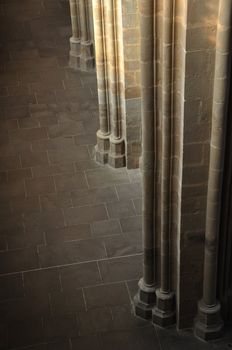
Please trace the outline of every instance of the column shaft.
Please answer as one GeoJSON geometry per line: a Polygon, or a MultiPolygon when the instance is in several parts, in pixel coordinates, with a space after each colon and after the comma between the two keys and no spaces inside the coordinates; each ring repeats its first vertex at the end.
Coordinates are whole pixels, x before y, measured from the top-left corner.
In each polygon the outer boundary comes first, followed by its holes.
{"type": "Polygon", "coordinates": [[[161,181],[161,291],[168,294],[170,290],[169,280],[170,276],[169,267],[169,259],[170,251],[169,253],[170,237],[170,207],[171,161],[171,129],[172,107],[172,46],[173,8],[172,1],[166,0],[164,3],[163,26],[163,61],[162,78],[163,82],[162,91],[162,158],[161,181]]]}
{"type": "Polygon", "coordinates": [[[101,163],[108,163],[109,141],[110,131],[109,108],[108,90],[107,73],[107,57],[105,35],[106,37],[106,31],[104,17],[104,12],[105,10],[103,0],[93,0],[94,29],[95,37],[95,44],[96,66],[98,89],[99,115],[99,124],[100,128],[97,133],[96,160],[101,163]]]}
{"type": "Polygon", "coordinates": [[[230,76],[231,42],[232,0],[220,0],[219,5],[219,13],[217,34],[216,51],[213,104],[210,155],[209,173],[206,216],[205,247],[203,297],[198,308],[198,318],[195,327],[195,331],[196,335],[206,340],[215,338],[221,334],[223,326],[220,316],[220,304],[217,300],[216,296],[217,288],[217,270],[218,248],[219,226],[222,177],[224,158],[224,151],[225,133],[227,113],[229,80],[230,76]]]}
{"type": "Polygon", "coordinates": [[[117,50],[117,25],[115,17],[117,16],[117,10],[115,6],[114,0],[108,0],[106,7],[105,15],[106,29],[106,45],[108,53],[107,65],[108,73],[109,94],[110,106],[111,124],[111,128],[112,138],[119,139],[121,135],[120,128],[120,122],[118,114],[120,110],[120,106],[118,86],[118,77],[119,71],[118,73],[117,55],[118,57],[117,50]]]}
{"type": "Polygon", "coordinates": [[[107,62],[108,84],[109,91],[111,134],[110,141],[109,164],[115,168],[125,166],[125,144],[122,135],[122,128],[123,108],[121,102],[121,93],[120,84],[122,64],[124,64],[122,55],[120,57],[120,41],[123,40],[121,31],[122,24],[119,19],[122,15],[121,0],[105,0],[106,8],[105,16],[106,22],[106,45],[108,54],[107,57],[107,62]]]}
{"type": "Polygon", "coordinates": [[[88,21],[89,23],[88,8],[88,1],[86,0],[79,0],[80,21],[81,25],[81,40],[85,42],[89,41],[89,28],[88,21]]]}
{"type": "Polygon", "coordinates": [[[143,269],[143,277],[139,283],[139,292],[135,299],[135,308],[136,314],[144,318],[150,318],[152,314],[152,309],[155,302],[155,275],[154,271],[155,235],[154,219],[155,199],[155,186],[154,184],[155,168],[155,102],[154,98],[155,72],[154,57],[155,59],[154,40],[154,0],[140,0],[140,17],[141,39],[141,57],[142,107],[141,111],[142,115],[142,181],[143,185],[142,208],[142,221],[143,243],[144,254],[143,269]]]}
{"type": "Polygon", "coordinates": [[[150,13],[141,13],[141,51],[142,101],[142,153],[143,196],[142,200],[143,220],[143,236],[144,258],[144,284],[149,286],[154,284],[154,217],[154,191],[155,143],[155,135],[154,124],[155,120],[154,81],[155,76],[154,67],[154,54],[153,50],[148,50],[149,44],[154,40],[154,18],[153,1],[149,1],[147,10],[150,13]]]}
{"type": "Polygon", "coordinates": [[[79,20],[77,10],[77,5],[76,0],[69,0],[70,2],[70,7],[71,19],[72,31],[72,35],[74,39],[79,39],[80,37],[79,20]]]}
{"type": "Polygon", "coordinates": [[[168,0],[164,0],[163,5],[163,45],[162,80],[162,105],[161,128],[162,132],[161,136],[162,144],[161,150],[162,154],[161,165],[161,264],[160,289],[156,291],[157,297],[156,308],[153,311],[153,322],[163,327],[171,325],[175,322],[175,316],[174,293],[171,292],[170,285],[170,239],[171,217],[171,189],[172,171],[171,167],[172,159],[172,146],[171,142],[172,138],[172,94],[173,72],[173,1],[168,0]]]}

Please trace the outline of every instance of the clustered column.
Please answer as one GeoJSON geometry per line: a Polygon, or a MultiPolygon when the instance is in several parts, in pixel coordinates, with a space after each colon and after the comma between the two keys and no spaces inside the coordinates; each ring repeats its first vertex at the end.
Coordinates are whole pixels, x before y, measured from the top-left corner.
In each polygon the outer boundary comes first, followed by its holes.
{"type": "Polygon", "coordinates": [[[94,27],[95,37],[96,63],[98,90],[100,122],[100,128],[97,133],[96,160],[103,164],[107,163],[116,168],[125,166],[125,144],[123,134],[123,129],[122,124],[124,116],[124,109],[122,95],[122,88],[121,75],[123,63],[123,59],[120,46],[120,40],[122,40],[120,19],[122,15],[121,12],[121,0],[93,0],[94,27]]]}
{"type": "Polygon", "coordinates": [[[161,234],[161,259],[160,288],[156,290],[157,296],[156,306],[153,312],[153,322],[162,326],[167,326],[175,322],[174,301],[174,293],[171,292],[170,287],[170,253],[171,207],[171,176],[172,148],[172,102],[173,56],[173,1],[167,0],[163,0],[163,32],[162,55],[163,59],[162,70],[162,105],[161,128],[162,132],[161,136],[162,142],[161,152],[162,156],[161,161],[161,234]]]}
{"type": "Polygon", "coordinates": [[[164,5],[163,22],[163,46],[162,85],[162,107],[161,111],[156,107],[157,73],[158,69],[157,65],[156,34],[157,29],[156,16],[156,3],[152,0],[140,0],[141,56],[142,103],[142,163],[143,185],[143,237],[144,259],[144,275],[139,284],[139,291],[135,299],[135,310],[136,314],[144,318],[152,318],[154,323],[164,327],[175,323],[175,316],[174,293],[171,292],[170,279],[170,242],[171,202],[170,198],[171,194],[171,162],[172,158],[171,139],[172,101],[172,44],[173,10],[172,1],[166,1],[164,5]],[[160,233],[155,226],[157,206],[155,189],[158,182],[156,178],[159,172],[161,175],[161,198],[160,233]],[[156,235],[160,237],[161,244],[160,255],[160,263],[158,264],[158,256],[155,256],[155,246],[157,239],[156,235]],[[157,131],[158,119],[161,120],[162,143],[157,142],[157,131]],[[160,265],[159,277],[160,282],[154,272],[156,264],[160,265]],[[156,161],[159,153],[161,153],[161,163],[156,161]],[[157,169],[159,163],[162,169],[157,169]]]}
{"type": "Polygon", "coordinates": [[[142,182],[143,186],[142,207],[142,222],[143,244],[144,255],[143,266],[143,277],[139,282],[139,291],[135,298],[135,313],[142,318],[149,319],[152,315],[152,310],[155,304],[156,297],[155,272],[155,223],[154,219],[155,205],[155,182],[154,178],[155,174],[155,116],[154,112],[155,108],[154,90],[155,68],[154,70],[155,47],[151,44],[154,39],[154,0],[140,0],[140,17],[141,39],[141,73],[142,117],[142,182]]]}
{"type": "Polygon", "coordinates": [[[225,135],[227,112],[230,71],[231,49],[231,40],[232,0],[219,0],[219,13],[217,34],[216,53],[214,88],[211,139],[208,188],[206,218],[205,245],[204,273],[203,284],[203,296],[198,306],[198,315],[195,326],[195,334],[199,337],[208,340],[213,339],[221,335],[223,327],[223,323],[220,314],[220,304],[217,298],[217,274],[218,252],[219,225],[222,176],[223,168],[225,135]]]}
{"type": "Polygon", "coordinates": [[[70,2],[71,21],[72,27],[72,31],[73,35],[70,39],[70,67],[75,69],[79,69],[85,71],[93,69],[94,65],[94,49],[93,40],[90,27],[91,17],[89,0],[69,0],[70,2]]]}

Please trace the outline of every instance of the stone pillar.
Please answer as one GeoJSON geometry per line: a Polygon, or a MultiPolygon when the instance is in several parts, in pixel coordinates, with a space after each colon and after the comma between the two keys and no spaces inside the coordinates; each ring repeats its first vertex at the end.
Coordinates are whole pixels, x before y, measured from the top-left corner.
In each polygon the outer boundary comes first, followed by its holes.
{"type": "Polygon", "coordinates": [[[125,143],[122,134],[122,126],[124,115],[124,109],[122,97],[122,90],[123,80],[122,73],[124,62],[123,63],[122,47],[120,46],[122,43],[122,14],[121,1],[117,0],[106,0],[107,5],[106,8],[106,18],[107,44],[108,58],[107,60],[108,70],[109,105],[110,109],[111,123],[110,150],[109,155],[109,163],[111,166],[116,168],[125,166],[125,143]]]}
{"type": "Polygon", "coordinates": [[[108,89],[107,72],[107,56],[106,49],[105,32],[104,9],[104,5],[101,1],[97,0],[93,0],[94,31],[95,35],[95,44],[96,66],[97,77],[98,91],[99,113],[99,121],[100,127],[97,133],[97,144],[95,148],[96,156],[96,160],[100,163],[104,164],[108,163],[108,157],[110,145],[109,136],[110,138],[110,126],[109,103],[108,89]]]}
{"type": "Polygon", "coordinates": [[[140,0],[141,38],[141,70],[142,92],[142,160],[143,190],[143,211],[144,271],[144,275],[139,284],[139,292],[135,299],[135,308],[136,314],[145,318],[152,317],[154,323],[164,327],[171,325],[175,322],[175,312],[174,293],[172,293],[170,262],[171,257],[170,238],[172,228],[171,223],[172,163],[172,112],[173,58],[172,54],[173,50],[173,2],[168,0],[160,10],[160,2],[140,0]],[[163,38],[158,37],[162,27],[163,38]],[[162,15],[158,14],[161,9],[162,15]],[[161,104],[157,101],[161,100],[161,104]]]}
{"type": "Polygon", "coordinates": [[[142,180],[143,184],[142,211],[143,253],[144,251],[143,270],[143,277],[139,282],[139,291],[135,298],[135,314],[143,318],[148,319],[152,317],[152,310],[155,304],[156,297],[155,290],[155,223],[154,219],[155,205],[155,183],[154,179],[155,173],[155,117],[154,82],[155,76],[154,61],[155,53],[151,47],[151,43],[154,39],[154,0],[140,0],[140,17],[141,39],[141,65],[142,97],[142,106],[141,110],[142,114],[142,180]]]}
{"type": "Polygon", "coordinates": [[[69,63],[71,67],[77,69],[80,65],[80,38],[81,34],[80,33],[79,13],[78,5],[76,1],[77,0],[69,0],[70,4],[71,23],[72,27],[72,36],[70,39],[70,59],[69,63]]]}
{"type": "Polygon", "coordinates": [[[231,39],[232,0],[220,0],[219,5],[219,14],[217,32],[215,73],[214,82],[214,88],[211,137],[210,157],[206,217],[205,246],[203,289],[203,297],[199,303],[198,308],[198,314],[195,326],[195,334],[199,337],[205,340],[215,339],[222,334],[223,324],[220,314],[220,304],[217,298],[217,265],[220,211],[221,191],[224,154],[225,131],[227,114],[229,79],[230,79],[231,39]]]}
{"type": "Polygon", "coordinates": [[[79,69],[85,71],[90,70],[94,68],[94,53],[93,40],[91,28],[92,15],[90,9],[90,5],[89,0],[70,0],[70,8],[72,23],[72,28],[73,34],[70,40],[70,44],[71,48],[70,53],[70,67],[75,69],[79,69]]]}
{"type": "Polygon", "coordinates": [[[96,59],[100,120],[100,129],[97,133],[96,160],[102,163],[107,163],[116,168],[125,166],[125,145],[123,131],[123,126],[125,111],[123,95],[123,63],[122,36],[122,25],[121,0],[93,0],[93,6],[95,35],[96,59]]]}
{"type": "Polygon", "coordinates": [[[161,175],[161,264],[160,287],[157,291],[157,299],[156,306],[153,312],[153,322],[161,326],[169,326],[175,322],[174,301],[174,293],[171,293],[170,288],[170,253],[171,207],[171,173],[172,151],[172,95],[173,73],[173,2],[169,0],[164,0],[163,11],[163,36],[162,49],[163,53],[162,76],[162,113],[161,126],[162,134],[161,138],[162,142],[161,175]]]}

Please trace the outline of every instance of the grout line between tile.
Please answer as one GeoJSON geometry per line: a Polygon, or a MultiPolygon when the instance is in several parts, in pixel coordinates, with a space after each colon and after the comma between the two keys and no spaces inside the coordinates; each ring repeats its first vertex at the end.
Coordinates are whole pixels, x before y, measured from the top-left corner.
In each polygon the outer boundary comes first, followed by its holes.
{"type": "MultiPolygon", "coordinates": [[[[29,270],[14,271],[6,273],[0,273],[0,277],[2,276],[6,276],[20,273],[24,273],[43,270],[48,270],[58,268],[64,268],[74,266],[82,265],[90,263],[94,263],[106,261],[117,260],[135,257],[143,256],[143,254],[141,253],[135,253],[137,254],[133,254],[116,257],[105,258],[101,258],[97,260],[88,260],[80,262],[76,262],[63,265],[57,265],[42,267],[27,269],[29,270]]],[[[38,254],[38,250],[39,246],[37,246],[37,252],[38,254]]],[[[19,249],[13,249],[16,250],[21,250],[19,249]]],[[[114,282],[110,282],[108,283],[112,283],[114,282]]],[[[118,280],[117,282],[114,283],[118,283],[118,280]]],[[[133,280],[136,278],[132,279],[133,280]]]]}

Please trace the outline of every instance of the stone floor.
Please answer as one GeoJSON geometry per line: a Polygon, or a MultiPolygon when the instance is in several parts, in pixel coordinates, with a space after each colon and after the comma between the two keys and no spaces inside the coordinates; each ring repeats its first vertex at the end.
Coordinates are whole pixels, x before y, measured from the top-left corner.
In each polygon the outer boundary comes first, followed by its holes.
{"type": "Polygon", "coordinates": [[[115,170],[97,165],[93,159],[93,148],[97,127],[98,113],[95,74],[74,72],[68,68],[68,58],[70,27],[67,0],[0,0],[0,197],[0,349],[61,350],[84,350],[89,349],[138,350],[226,349],[231,346],[229,337],[217,344],[206,344],[198,341],[189,333],[177,333],[174,329],[167,331],[153,327],[148,323],[134,317],[131,308],[131,299],[137,290],[137,281],[141,274],[141,192],[139,171],[115,170]]]}

